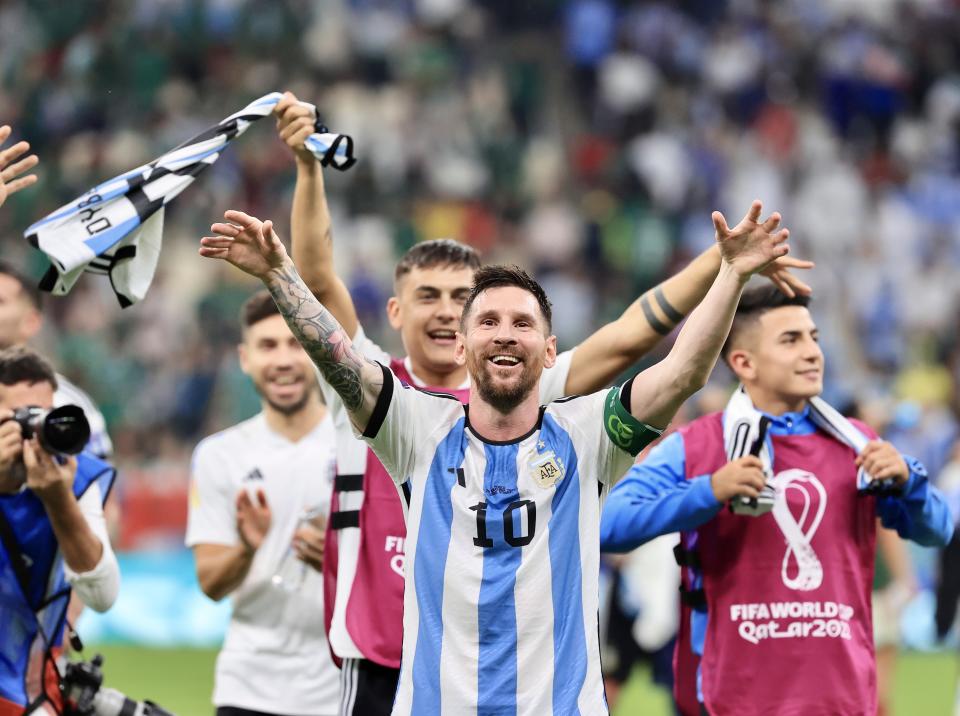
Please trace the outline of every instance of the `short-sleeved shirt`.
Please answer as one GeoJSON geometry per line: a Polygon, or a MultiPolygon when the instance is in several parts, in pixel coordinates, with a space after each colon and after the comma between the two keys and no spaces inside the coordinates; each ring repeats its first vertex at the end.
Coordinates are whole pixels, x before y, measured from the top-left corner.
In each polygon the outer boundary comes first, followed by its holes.
{"type": "Polygon", "coordinates": [[[306,566],[301,587],[292,593],[270,583],[290,548],[295,529],[305,509],[321,506],[329,510],[334,453],[334,429],[329,415],[310,433],[295,443],[270,429],[263,413],[203,440],[195,449],[191,469],[192,482],[186,544],[191,547],[200,544],[238,545],[235,501],[240,489],[247,489],[253,498],[258,488],[264,491],[272,514],[271,526],[244,580],[232,594],[233,612],[224,644],[217,660],[213,702],[218,706],[232,706],[271,713],[336,715],[339,702],[339,673],[330,656],[323,628],[323,584],[321,574],[306,566]]]}
{"type": "Polygon", "coordinates": [[[384,386],[364,436],[408,500],[403,658],[394,715],[506,713],[529,714],[607,714],[599,658],[598,627],[599,516],[604,489],[630,467],[634,457],[612,442],[604,427],[605,392],[560,400],[541,407],[537,422],[527,434],[509,442],[489,441],[470,427],[469,407],[452,398],[407,388],[384,367],[384,386]]]}

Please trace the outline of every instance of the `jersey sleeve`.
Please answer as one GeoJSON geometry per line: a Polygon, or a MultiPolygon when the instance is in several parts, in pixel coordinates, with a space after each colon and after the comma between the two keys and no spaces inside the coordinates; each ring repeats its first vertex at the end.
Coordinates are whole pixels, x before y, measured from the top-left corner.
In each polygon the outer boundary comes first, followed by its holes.
{"type": "Polygon", "coordinates": [[[389,368],[380,363],[384,378],[383,388],[365,429],[357,435],[368,443],[396,484],[405,483],[414,470],[419,450],[429,443],[429,437],[442,426],[449,423],[451,414],[458,412],[463,415],[463,408],[456,398],[421,391],[403,384],[389,368]]]}
{"type": "Polygon", "coordinates": [[[215,436],[202,441],[196,448],[191,463],[188,517],[185,544],[190,547],[200,544],[236,545],[239,541],[236,526],[236,490],[227,479],[224,460],[220,459],[222,439],[215,436]]]}
{"type": "Polygon", "coordinates": [[[559,354],[553,367],[545,369],[542,374],[540,382],[540,404],[546,404],[559,399],[567,395],[566,388],[567,379],[571,368],[573,354],[575,349],[570,349],[559,354]]]}

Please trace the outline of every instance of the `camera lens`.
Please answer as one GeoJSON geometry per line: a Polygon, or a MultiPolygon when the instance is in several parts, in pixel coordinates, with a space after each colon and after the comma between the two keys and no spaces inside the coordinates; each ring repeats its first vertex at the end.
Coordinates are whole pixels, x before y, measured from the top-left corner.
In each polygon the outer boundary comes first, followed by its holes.
{"type": "Polygon", "coordinates": [[[48,412],[43,419],[42,424],[35,427],[41,445],[47,452],[62,454],[76,454],[82,451],[90,437],[90,427],[82,409],[75,405],[64,405],[48,412]]]}

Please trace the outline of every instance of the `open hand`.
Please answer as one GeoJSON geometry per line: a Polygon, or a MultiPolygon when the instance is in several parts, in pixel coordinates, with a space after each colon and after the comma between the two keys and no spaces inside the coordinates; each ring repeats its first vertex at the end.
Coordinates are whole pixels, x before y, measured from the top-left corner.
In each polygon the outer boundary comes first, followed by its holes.
{"type": "MultiPolygon", "coordinates": [[[[32,154],[22,159],[18,159],[29,150],[30,146],[26,141],[22,141],[0,152],[0,207],[4,204],[7,198],[14,193],[33,184],[37,181],[37,176],[33,174],[17,177],[37,165],[39,161],[38,157],[32,154]]],[[[10,125],[2,125],[0,129],[0,146],[8,139],[12,131],[10,125]]]]}
{"type": "Polygon", "coordinates": [[[276,128],[280,138],[291,150],[299,161],[312,164],[317,162],[315,155],[303,145],[305,140],[316,131],[315,126],[315,114],[313,109],[304,103],[300,102],[291,92],[287,91],[272,112],[277,116],[276,128]]]}
{"type": "Polygon", "coordinates": [[[794,298],[797,294],[809,296],[813,293],[811,287],[790,271],[789,268],[802,269],[810,269],[815,266],[814,262],[795,258],[790,256],[781,256],[758,273],[767,278],[784,294],[789,298],[794,298]]]}
{"type": "Polygon", "coordinates": [[[236,510],[237,532],[242,542],[251,552],[255,552],[261,545],[270,527],[271,521],[271,511],[264,492],[261,488],[256,491],[256,500],[252,500],[246,488],[242,488],[236,497],[236,510]]]}
{"type": "Polygon", "coordinates": [[[224,215],[227,223],[216,223],[211,226],[211,230],[217,236],[206,236],[201,239],[199,251],[200,255],[210,258],[223,259],[252,276],[262,279],[272,270],[281,268],[291,263],[285,248],[273,229],[272,221],[262,221],[241,211],[229,210],[224,215]]]}
{"type": "Polygon", "coordinates": [[[781,217],[777,211],[761,223],[760,218],[762,206],[760,200],[755,200],[742,220],[733,229],[729,228],[723,215],[718,211],[713,212],[712,216],[722,260],[728,264],[742,277],[746,278],[767,268],[772,262],[788,253],[787,240],[790,234],[787,229],[778,229],[781,217]]]}

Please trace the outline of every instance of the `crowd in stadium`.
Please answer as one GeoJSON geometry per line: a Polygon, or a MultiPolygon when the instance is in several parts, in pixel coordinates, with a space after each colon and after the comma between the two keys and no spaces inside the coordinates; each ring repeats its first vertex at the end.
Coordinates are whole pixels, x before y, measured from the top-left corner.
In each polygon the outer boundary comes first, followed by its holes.
{"type": "MultiPolygon", "coordinates": [[[[797,255],[817,260],[815,309],[835,359],[853,373],[855,392],[841,399],[914,401],[937,434],[953,435],[954,423],[939,407],[952,399],[956,368],[956,231],[959,202],[954,139],[960,110],[960,84],[951,70],[956,50],[948,8],[937,3],[837,2],[751,3],[473,3],[452,0],[428,3],[139,2],[117,6],[108,14],[88,12],[87,3],[6,3],[0,10],[3,119],[15,125],[47,163],[43,182],[0,217],[10,248],[41,273],[41,256],[15,239],[26,225],[103,178],[153,158],[266,90],[288,88],[318,104],[328,125],[354,135],[362,162],[354,172],[328,180],[343,268],[371,334],[380,335],[393,258],[418,239],[455,235],[494,259],[516,259],[542,277],[558,308],[560,343],[570,345],[710,243],[709,209],[744,206],[756,194],[783,211],[794,231],[797,255]]],[[[52,343],[67,374],[80,378],[103,406],[122,457],[187,445],[208,427],[250,412],[252,404],[210,403],[216,381],[236,382],[233,319],[248,285],[189,260],[199,228],[210,223],[209,207],[237,205],[286,225],[293,175],[289,157],[265,127],[258,138],[232,151],[168,214],[160,276],[135,316],[119,310],[107,285],[83,280],[68,302],[50,302],[59,340],[52,343]]]]}
{"type": "MultiPolygon", "coordinates": [[[[287,0],[139,0],[96,11],[97,2],[0,2],[0,118],[42,158],[38,184],[11,197],[0,212],[5,258],[39,280],[48,264],[22,236],[25,227],[105,179],[151,160],[267,92],[288,90],[316,105],[324,124],[353,138],[359,163],[348,172],[324,172],[337,265],[367,336],[396,356],[403,350],[384,313],[398,259],[421,241],[450,236],[476,249],[484,260],[529,268],[553,302],[554,328],[561,349],[577,345],[643,294],[683,268],[715,240],[711,211],[719,208],[733,223],[755,197],[781,213],[790,230],[791,254],[817,263],[801,277],[813,287],[812,313],[826,355],[823,397],[920,461],[960,512],[960,283],[960,26],[952,2],[932,0],[748,0],[661,2],[586,0],[517,2],[456,0],[287,0]]],[[[85,388],[104,414],[120,475],[120,500],[146,485],[184,503],[191,452],[202,438],[255,414],[260,403],[237,359],[241,308],[260,283],[229,266],[197,258],[197,242],[229,207],[275,222],[279,235],[290,238],[295,164],[268,119],[251,128],[165,212],[161,262],[145,300],[124,310],[104,278],[85,274],[67,298],[45,297],[39,346],[63,374],[85,388]]],[[[734,376],[722,365],[682,412],[684,421],[724,407],[734,376]]],[[[669,354],[671,338],[643,358],[642,368],[669,354]]]]}

